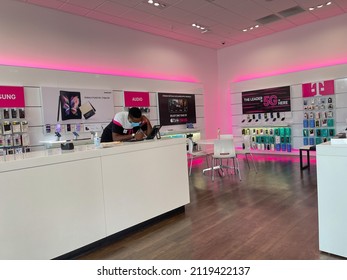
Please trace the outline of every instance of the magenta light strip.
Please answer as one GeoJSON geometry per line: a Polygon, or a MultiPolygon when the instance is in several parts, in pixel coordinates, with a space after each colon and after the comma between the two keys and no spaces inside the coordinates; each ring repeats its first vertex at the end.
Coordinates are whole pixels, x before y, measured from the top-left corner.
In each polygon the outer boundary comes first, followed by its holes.
{"type": "Polygon", "coordinates": [[[33,64],[20,62],[21,63],[1,63],[0,61],[0,65],[6,66],[21,67],[33,68],[50,70],[65,71],[85,73],[99,75],[107,75],[127,77],[137,78],[158,80],[171,81],[182,82],[197,83],[199,82],[196,78],[176,75],[175,76],[171,75],[159,74],[161,75],[153,74],[143,73],[130,70],[118,70],[120,71],[110,69],[106,70],[95,68],[88,68],[68,66],[64,65],[65,66],[51,65],[46,65],[37,63],[33,64]]]}
{"type": "MultiPolygon", "coordinates": [[[[270,154],[272,153],[266,154],[259,154],[253,153],[254,160],[257,162],[273,162],[271,161],[278,162],[286,162],[291,161],[289,162],[299,163],[300,161],[299,155],[294,155],[296,156],[291,155],[279,154],[270,154]]],[[[197,158],[193,160],[193,165],[191,166],[196,167],[204,163],[205,162],[203,158],[197,158]]],[[[310,157],[310,163],[315,164],[316,164],[316,158],[314,157],[310,157]]],[[[306,155],[304,155],[304,160],[306,163],[306,155]]],[[[188,160],[188,164],[190,164],[189,162],[188,160]]]]}
{"type": "Polygon", "coordinates": [[[240,82],[250,80],[268,77],[286,74],[303,71],[311,70],[319,68],[328,67],[345,64],[347,63],[347,58],[343,59],[340,59],[323,62],[319,63],[315,63],[311,65],[309,65],[297,66],[292,68],[267,72],[257,73],[236,77],[235,78],[232,82],[237,83],[235,82],[240,82]]]}

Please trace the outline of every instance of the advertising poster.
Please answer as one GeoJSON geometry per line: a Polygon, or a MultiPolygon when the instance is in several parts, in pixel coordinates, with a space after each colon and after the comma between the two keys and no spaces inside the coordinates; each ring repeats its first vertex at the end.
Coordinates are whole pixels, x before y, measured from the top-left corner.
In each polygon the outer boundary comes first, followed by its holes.
{"type": "Polygon", "coordinates": [[[243,114],[267,113],[268,112],[286,112],[291,111],[290,92],[290,86],[285,86],[281,87],[271,88],[265,89],[261,89],[252,91],[242,92],[242,104],[243,114]]]}
{"type": "Polygon", "coordinates": [[[196,123],[195,94],[186,94],[164,93],[158,93],[159,117],[161,125],[171,125],[191,123],[196,123]]]}
{"type": "Polygon", "coordinates": [[[111,90],[85,89],[77,89],[55,88],[41,87],[43,108],[44,121],[46,124],[65,123],[89,123],[108,122],[113,118],[114,114],[113,95],[111,90]]]}
{"type": "Polygon", "coordinates": [[[0,108],[24,108],[25,106],[24,91],[24,87],[12,86],[0,86],[0,108]]]}

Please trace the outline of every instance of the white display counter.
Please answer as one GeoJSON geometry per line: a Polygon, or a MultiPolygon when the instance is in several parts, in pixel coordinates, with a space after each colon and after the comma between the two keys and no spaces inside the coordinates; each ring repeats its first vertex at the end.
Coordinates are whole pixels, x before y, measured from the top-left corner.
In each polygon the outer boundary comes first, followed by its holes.
{"type": "Polygon", "coordinates": [[[190,202],[185,139],[162,139],[120,144],[109,148],[96,148],[92,145],[80,146],[71,151],[63,151],[56,149],[34,152],[16,156],[16,159],[7,156],[6,162],[0,160],[0,248],[0,259],[52,259],[60,256],[182,206],[190,202]]]}
{"type": "Polygon", "coordinates": [[[316,146],[317,168],[318,198],[319,233],[319,250],[344,257],[347,257],[347,187],[345,173],[347,169],[347,145],[343,144],[337,145],[333,145],[329,142],[316,146]]]}

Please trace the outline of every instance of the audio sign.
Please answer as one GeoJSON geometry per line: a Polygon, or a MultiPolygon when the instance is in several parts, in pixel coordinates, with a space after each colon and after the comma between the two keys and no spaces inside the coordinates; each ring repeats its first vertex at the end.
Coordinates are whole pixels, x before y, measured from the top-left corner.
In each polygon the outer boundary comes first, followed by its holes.
{"type": "Polygon", "coordinates": [[[124,91],[124,106],[127,107],[150,107],[150,105],[149,92],[140,92],[128,91],[124,91]]]}
{"type": "Polygon", "coordinates": [[[268,112],[282,112],[291,111],[290,94],[290,86],[283,86],[285,87],[280,87],[265,89],[256,90],[252,91],[242,92],[242,104],[243,114],[265,113],[268,112]]]}
{"type": "Polygon", "coordinates": [[[25,107],[24,93],[24,89],[23,87],[13,86],[0,86],[0,108],[21,108],[25,107]]]}

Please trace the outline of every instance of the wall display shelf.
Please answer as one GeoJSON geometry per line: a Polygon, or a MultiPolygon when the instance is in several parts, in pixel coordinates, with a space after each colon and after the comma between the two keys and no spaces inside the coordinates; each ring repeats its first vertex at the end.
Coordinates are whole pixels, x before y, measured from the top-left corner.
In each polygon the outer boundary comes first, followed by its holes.
{"type": "Polygon", "coordinates": [[[18,154],[29,151],[28,145],[30,144],[28,132],[29,128],[28,123],[25,118],[25,108],[2,108],[0,111],[0,154],[3,155],[14,154],[18,154]]]}
{"type": "Polygon", "coordinates": [[[258,126],[262,125],[269,126],[279,126],[286,125],[286,116],[285,112],[270,112],[266,113],[250,114],[243,115],[241,123],[242,126],[258,126]]]}
{"type": "Polygon", "coordinates": [[[164,138],[181,138],[192,137],[194,142],[200,139],[200,129],[192,129],[174,130],[168,130],[166,131],[162,128],[160,132],[161,137],[164,138]]]}
{"type": "Polygon", "coordinates": [[[242,128],[242,135],[251,135],[251,148],[255,150],[283,151],[287,152],[291,152],[292,148],[291,141],[292,143],[291,137],[292,133],[291,132],[291,127],[285,126],[256,126],[252,127],[246,127],[242,128]]]}
{"type": "MultiPolygon", "coordinates": [[[[188,129],[178,130],[174,130],[160,131],[160,134],[162,138],[191,138],[194,144],[194,149],[197,149],[197,143],[195,143],[201,139],[201,133],[200,129],[190,128],[186,128],[188,129]]],[[[188,143],[187,145],[187,150],[188,148],[188,143]]]]}
{"type": "Polygon", "coordinates": [[[317,145],[331,140],[332,137],[336,134],[335,123],[335,95],[330,95],[328,96],[316,96],[307,98],[303,98],[304,119],[303,120],[303,145],[317,145]]]}

